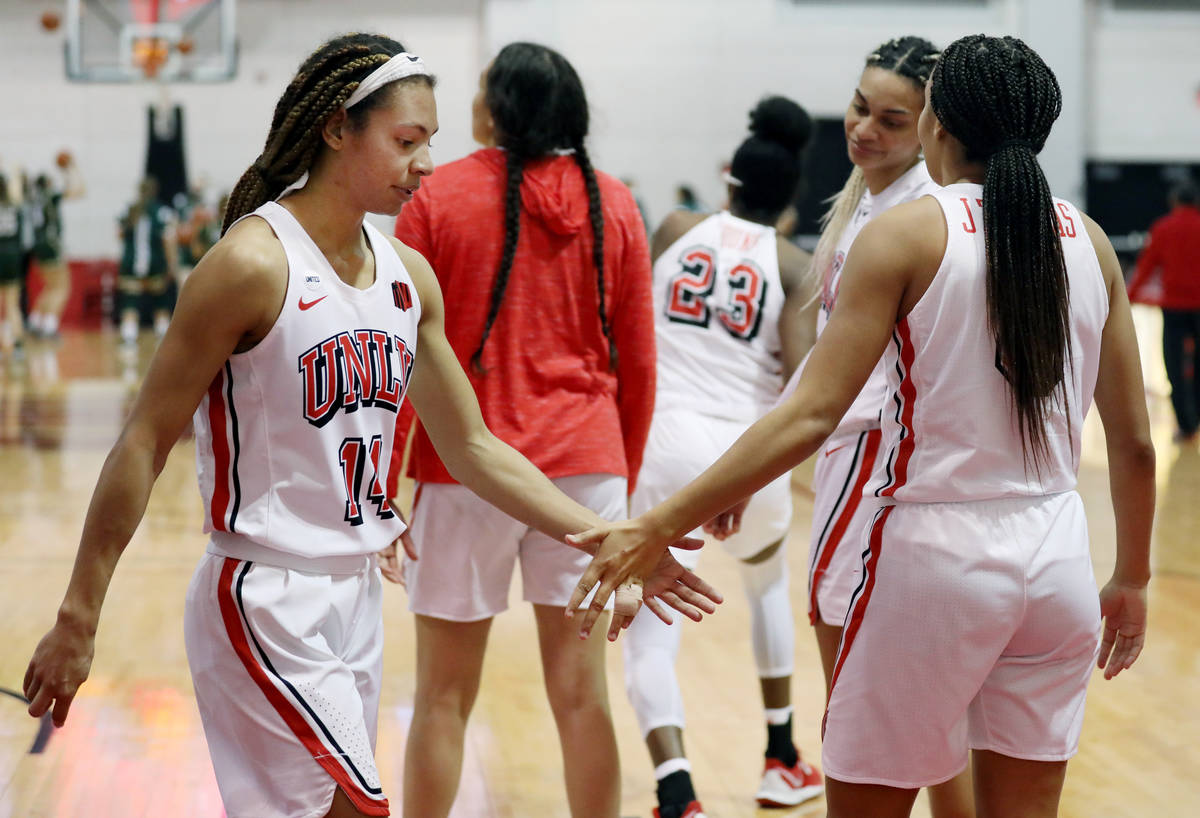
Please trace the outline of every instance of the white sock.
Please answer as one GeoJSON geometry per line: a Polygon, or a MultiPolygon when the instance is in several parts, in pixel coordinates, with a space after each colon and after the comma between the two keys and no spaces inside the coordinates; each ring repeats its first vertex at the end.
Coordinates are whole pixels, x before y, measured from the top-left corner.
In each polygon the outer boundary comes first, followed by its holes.
{"type": "Polygon", "coordinates": [[[765,708],[764,711],[767,724],[776,726],[786,724],[793,712],[793,707],[790,705],[780,708],[765,708]]]}
{"type": "Polygon", "coordinates": [[[42,315],[42,320],[40,330],[45,334],[54,334],[58,329],[58,317],[50,314],[42,315]]]}
{"type": "Polygon", "coordinates": [[[680,757],[670,759],[656,766],[654,772],[656,781],[660,781],[667,776],[673,773],[681,770],[690,773],[691,769],[690,763],[687,758],[680,757]]]}
{"type": "Polygon", "coordinates": [[[122,340],[128,342],[136,340],[138,335],[138,325],[136,319],[129,318],[122,320],[120,327],[120,336],[122,340]]]}

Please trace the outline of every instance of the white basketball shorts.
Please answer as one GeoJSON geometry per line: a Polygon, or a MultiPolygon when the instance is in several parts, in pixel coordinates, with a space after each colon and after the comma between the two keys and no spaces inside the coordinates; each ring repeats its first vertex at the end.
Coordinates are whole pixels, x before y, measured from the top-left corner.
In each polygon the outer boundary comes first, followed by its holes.
{"type": "Polygon", "coordinates": [[[853,590],[858,585],[867,528],[879,504],[874,496],[864,496],[863,492],[881,456],[881,432],[878,428],[829,438],[815,458],[813,482],[814,500],[808,579],[808,612],[810,624],[822,623],[839,627],[843,624],[853,590]]]}
{"type": "MultiPolygon", "coordinates": [[[[520,559],[524,600],[536,604],[565,608],[592,557],[587,553],[556,540],[512,518],[459,484],[420,483],[410,528],[419,559],[405,559],[404,570],[411,612],[452,621],[477,621],[495,616],[506,609],[514,564],[520,559]]],[[[627,516],[626,478],[607,474],[584,474],[553,479],[558,489],[607,520],[621,520],[627,516]]]]}
{"type": "Polygon", "coordinates": [[[223,803],[229,818],[318,818],[328,812],[338,786],[365,815],[389,816],[374,759],[383,642],[380,575],[373,556],[324,559],[323,568],[333,562],[347,573],[314,573],[226,557],[210,552],[202,557],[188,590],[185,617],[185,640],[197,701],[223,803]]]}
{"type": "Polygon", "coordinates": [[[826,775],[839,781],[914,788],[946,781],[966,768],[970,749],[982,749],[1025,760],[1063,761],[1076,753],[1083,717],[1086,687],[1098,651],[1100,615],[1082,503],[1076,491],[1047,496],[972,502],[883,506],[871,526],[860,586],[855,591],[835,667],[825,726],[823,758],[826,775]]]}
{"type": "MultiPolygon", "coordinates": [[[[680,407],[655,409],[636,489],[630,499],[630,516],[639,515],[671,496],[713,464],[749,427],[750,423],[711,416],[680,407]]],[[[790,473],[786,473],[754,494],[744,513],[739,532],[719,544],[736,559],[748,559],[787,535],[792,513],[790,473]]],[[[695,569],[701,551],[672,549],[672,555],[688,568],[695,569]]],[[[702,537],[709,543],[716,541],[697,528],[690,536],[702,537]]]]}

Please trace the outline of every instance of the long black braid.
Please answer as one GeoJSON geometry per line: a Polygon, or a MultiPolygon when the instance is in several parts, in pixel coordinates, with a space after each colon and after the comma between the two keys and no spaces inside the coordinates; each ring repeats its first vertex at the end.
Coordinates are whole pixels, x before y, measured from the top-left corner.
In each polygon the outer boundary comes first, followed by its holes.
{"type": "Polygon", "coordinates": [[[967,161],[987,162],[983,188],[983,217],[987,264],[988,321],[996,346],[997,366],[1008,381],[1027,463],[1031,452],[1035,467],[1050,456],[1045,428],[1055,393],[1066,403],[1065,365],[1070,363],[1069,288],[1059,235],[1059,224],[1050,190],[1037,158],[1061,109],[1061,92],[1055,76],[1042,59],[1019,38],[975,35],[960,39],[944,50],[932,78],[929,95],[933,111],[946,130],[964,145],[967,161]]]}
{"type": "MultiPolygon", "coordinates": [[[[323,143],[322,130],[329,118],[340,109],[361,83],[373,70],[404,49],[399,42],[382,35],[356,33],[336,37],[323,44],[305,60],[277,103],[263,152],[240,178],[230,194],[222,228],[222,234],[240,217],[273,199],[310,169],[323,143]]],[[[350,127],[361,128],[371,110],[385,102],[388,95],[376,91],[347,111],[350,127]]],[[[398,81],[434,83],[429,76],[414,76],[398,81]]]]}
{"type": "Polygon", "coordinates": [[[588,191],[589,215],[593,233],[593,259],[597,272],[598,308],[603,333],[608,343],[610,368],[616,370],[617,353],[607,314],[604,275],[604,222],[601,198],[595,172],[584,147],[589,125],[587,102],[581,81],[571,64],[558,52],[537,44],[518,42],[504,47],[494,59],[485,79],[485,102],[495,124],[497,142],[506,151],[507,169],[504,222],[505,240],[489,303],[489,309],[480,343],[471,358],[472,368],[481,374],[483,350],[500,310],[515,256],[520,232],[521,184],[526,162],[568,148],[581,170],[588,191]]]}
{"type": "Polygon", "coordinates": [[[609,347],[609,368],[615,371],[618,361],[617,351],[612,336],[606,306],[606,299],[604,281],[604,221],[601,196],[594,169],[581,141],[574,149],[574,158],[583,173],[588,193],[589,216],[594,236],[592,251],[593,261],[597,271],[598,299],[598,307],[602,330],[609,347]]]}
{"type": "Polygon", "coordinates": [[[489,309],[482,336],[479,345],[471,359],[472,369],[483,375],[482,355],[484,346],[497,316],[505,292],[515,256],[520,232],[520,217],[521,211],[520,188],[523,178],[525,158],[510,152],[507,157],[507,177],[504,200],[505,201],[504,220],[505,237],[501,258],[489,302],[489,309]]]}

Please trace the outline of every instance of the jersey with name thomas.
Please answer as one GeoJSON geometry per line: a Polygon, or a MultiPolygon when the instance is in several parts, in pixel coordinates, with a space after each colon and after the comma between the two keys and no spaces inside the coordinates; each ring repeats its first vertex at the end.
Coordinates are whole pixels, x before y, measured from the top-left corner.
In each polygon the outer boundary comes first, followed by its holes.
{"type": "Polygon", "coordinates": [[[653,278],[657,357],[657,407],[688,407],[705,414],[735,420],[754,421],[772,407],[783,385],[779,320],[785,298],[780,278],[775,228],[740,219],[723,210],[696,224],[658,257],[653,268],[653,278]]]}
{"type": "Polygon", "coordinates": [[[405,529],[385,495],[396,413],[407,389],[416,351],[420,306],[413,281],[388,238],[367,222],[363,226],[375,259],[375,281],[363,290],[344,283],[293,215],[278,202],[268,202],[253,213],[269,223],[287,255],[288,279],[285,301],[273,327],[255,348],[230,356],[210,386],[194,417],[199,483],[205,509],[205,528],[219,547],[244,541],[298,557],[332,557],[375,553],[386,546],[405,529]]]}

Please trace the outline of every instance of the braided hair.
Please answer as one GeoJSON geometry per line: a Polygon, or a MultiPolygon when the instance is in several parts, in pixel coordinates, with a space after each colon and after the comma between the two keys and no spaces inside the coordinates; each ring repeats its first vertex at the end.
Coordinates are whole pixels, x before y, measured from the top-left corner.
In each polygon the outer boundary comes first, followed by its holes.
{"type": "MultiPolygon", "coordinates": [[[[884,43],[867,56],[864,68],[881,68],[911,81],[916,89],[923,91],[939,55],[937,48],[928,40],[915,36],[903,36],[884,43]]],[[[829,210],[824,214],[821,235],[814,253],[813,269],[823,274],[832,259],[838,241],[867,187],[865,176],[861,168],[855,166],[842,189],[833,199],[829,210]]]]}
{"type": "MultiPolygon", "coordinates": [[[[276,197],[311,168],[323,143],[322,130],[325,124],[345,103],[365,78],[379,66],[405,50],[400,43],[383,35],[355,33],[340,36],[327,41],[306,59],[278,101],[263,152],[245,172],[230,193],[222,228],[222,234],[239,218],[276,197]]],[[[364,126],[370,111],[387,101],[387,95],[377,92],[368,96],[347,111],[348,126],[357,130],[364,126]]],[[[401,79],[397,83],[422,82],[432,85],[432,78],[423,74],[401,79]]]]}
{"type": "Polygon", "coordinates": [[[729,172],[739,182],[731,188],[730,207],[746,218],[764,224],[773,224],[792,200],[801,177],[801,155],[812,134],[812,122],[807,112],[793,100],[780,96],[769,96],[762,99],[750,113],[750,135],[734,153],[729,172]]]}
{"type": "Polygon", "coordinates": [[[1035,52],[1018,38],[975,35],[959,39],[944,50],[929,85],[931,109],[947,132],[964,145],[966,161],[987,163],[983,186],[983,215],[987,268],[988,323],[996,346],[996,364],[1008,383],[1027,463],[1031,453],[1035,467],[1050,455],[1045,429],[1054,396],[1067,400],[1064,366],[1071,361],[1068,282],[1051,191],[1036,158],[1061,110],[1061,91],[1053,72],[1035,52]]]}
{"type": "Polygon", "coordinates": [[[520,232],[521,198],[520,189],[526,162],[560,150],[569,149],[584,178],[588,196],[588,211],[593,234],[592,255],[597,277],[598,311],[602,332],[608,343],[610,369],[617,369],[617,352],[607,312],[604,276],[604,222],[600,192],[596,176],[583,142],[589,129],[589,114],[585,92],[577,72],[561,54],[544,46],[519,41],[505,46],[494,59],[485,78],[484,102],[495,124],[497,144],[505,150],[507,163],[504,218],[505,238],[482,338],[470,361],[475,372],[483,373],[482,353],[501,306],[514,260],[520,232]]]}

